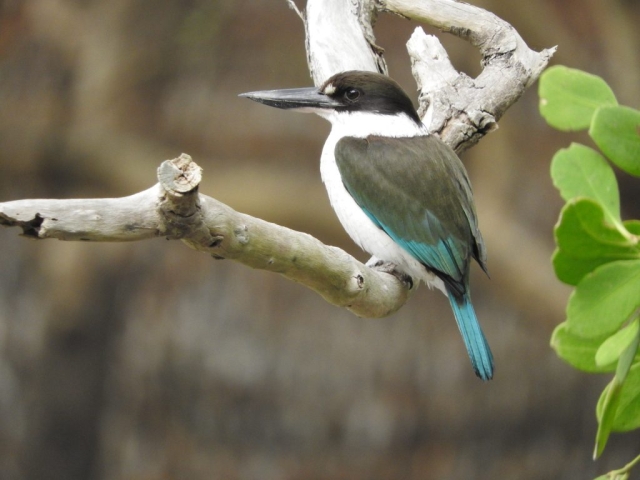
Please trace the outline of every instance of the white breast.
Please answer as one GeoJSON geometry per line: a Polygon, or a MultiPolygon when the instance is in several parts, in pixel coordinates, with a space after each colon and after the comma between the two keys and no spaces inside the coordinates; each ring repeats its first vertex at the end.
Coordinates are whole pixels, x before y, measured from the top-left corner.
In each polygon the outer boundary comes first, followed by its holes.
{"type": "Polygon", "coordinates": [[[364,137],[376,133],[382,127],[385,131],[385,136],[412,136],[418,134],[424,135],[425,131],[419,128],[411,121],[408,129],[407,122],[393,124],[383,121],[398,118],[382,115],[374,115],[382,118],[378,125],[372,125],[371,118],[373,114],[367,114],[362,118],[354,118],[358,113],[346,114],[342,113],[335,118],[330,118],[333,128],[323,148],[320,167],[322,179],[326,187],[331,204],[344,228],[352,239],[365,251],[381,260],[392,262],[397,265],[399,269],[411,276],[415,282],[422,281],[430,286],[434,286],[444,291],[444,286],[441,280],[431,273],[418,261],[405,250],[393,241],[387,234],[374,224],[358,205],[347,191],[342,181],[335,159],[334,153],[337,142],[344,136],[364,137]],[[349,115],[348,121],[342,121],[344,115],[349,115]]]}

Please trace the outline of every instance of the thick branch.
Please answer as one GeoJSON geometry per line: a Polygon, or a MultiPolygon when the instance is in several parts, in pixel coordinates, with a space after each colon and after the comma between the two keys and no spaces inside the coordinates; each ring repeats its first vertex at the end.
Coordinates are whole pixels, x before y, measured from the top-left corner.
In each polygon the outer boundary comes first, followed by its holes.
{"type": "MultiPolygon", "coordinates": [[[[239,213],[211,198],[197,193],[201,171],[186,155],[160,166],[158,185],[132,196],[118,199],[82,200],[25,200],[0,204],[0,224],[22,227],[24,235],[35,238],[57,238],[63,240],[108,241],[140,240],[158,236],[182,240],[194,249],[208,253],[217,258],[231,258],[252,267],[280,273],[315,290],[331,303],[348,308],[364,318],[385,316],[398,309],[412,291],[395,277],[367,267],[337,248],[326,246],[310,236],[239,213]]],[[[354,69],[387,72],[381,49],[374,43],[373,26],[378,11],[389,11],[420,20],[466,39],[479,48],[483,56],[483,72],[475,81],[453,69],[439,41],[417,29],[408,45],[417,81],[421,89],[421,110],[425,123],[458,151],[468,147],[496,126],[497,119],[536,80],[554,50],[537,53],[530,50],[511,26],[488,12],[453,0],[424,0],[417,2],[394,0],[309,0],[304,14],[310,70],[316,86],[338,71],[354,69]]]]}
{"type": "MultiPolygon", "coordinates": [[[[477,143],[484,135],[497,127],[497,122],[508,108],[532,85],[546,66],[556,48],[548,49],[538,53],[530,49],[513,27],[490,12],[456,0],[308,0],[305,14],[301,15],[305,23],[308,62],[314,83],[319,85],[332,75],[341,71],[357,69],[387,73],[380,49],[376,44],[371,25],[379,12],[389,12],[423,22],[467,40],[481,52],[483,70],[475,80],[455,70],[437,37],[428,35],[418,26],[407,45],[412,63],[412,69],[420,92],[420,113],[425,125],[459,153],[477,143]]],[[[511,224],[502,225],[512,234],[502,236],[517,238],[511,224]]],[[[538,263],[547,262],[546,258],[537,258],[538,263]]]]}
{"type": "Polygon", "coordinates": [[[61,240],[102,241],[128,241],[141,240],[154,237],[159,234],[157,216],[153,210],[159,191],[155,185],[150,189],[128,197],[111,199],[78,199],[60,200],[52,199],[18,200],[0,204],[0,224],[6,226],[18,226],[22,228],[24,236],[37,239],[54,238],[61,240]]]}
{"type": "Polygon", "coordinates": [[[446,52],[436,37],[425,35],[421,28],[417,28],[407,46],[412,60],[413,72],[420,90],[421,115],[426,125],[459,153],[473,145],[487,133],[497,127],[497,121],[537,78],[546,66],[556,48],[544,50],[539,53],[530,49],[512,26],[493,14],[480,8],[454,0],[362,0],[358,2],[347,2],[340,0],[308,0],[306,15],[307,48],[310,68],[316,86],[338,71],[357,69],[386,72],[386,67],[382,61],[380,47],[376,47],[371,26],[378,12],[390,12],[428,24],[466,40],[479,49],[482,56],[483,71],[475,80],[457,71],[450,64],[446,52]]]}
{"type": "Polygon", "coordinates": [[[159,183],[146,190],[131,196],[113,199],[29,200],[0,203],[0,225],[21,227],[25,236],[37,239],[55,238],[62,240],[101,241],[131,241],[163,236],[169,239],[180,239],[192,248],[209,254],[218,259],[233,259],[251,267],[279,273],[314,290],[332,304],[347,308],[357,315],[365,317],[383,317],[403,306],[411,291],[392,275],[369,268],[338,248],[327,246],[311,236],[240,213],[210,197],[197,193],[202,170],[186,154],[176,159],[164,162],[158,170],[159,183]]]}
{"type": "Polygon", "coordinates": [[[375,71],[387,74],[387,67],[382,55],[383,50],[374,43],[373,24],[376,12],[368,2],[337,0],[308,0],[304,17],[308,63],[312,78],[316,87],[336,73],[349,70],[375,71]]]}

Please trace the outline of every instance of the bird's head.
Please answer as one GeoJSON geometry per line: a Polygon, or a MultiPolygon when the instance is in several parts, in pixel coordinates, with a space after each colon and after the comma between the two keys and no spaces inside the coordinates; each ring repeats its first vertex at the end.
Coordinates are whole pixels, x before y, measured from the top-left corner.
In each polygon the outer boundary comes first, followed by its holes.
{"type": "Polygon", "coordinates": [[[421,128],[422,124],[410,98],[394,80],[382,74],[363,71],[346,71],[334,75],[318,88],[314,87],[250,92],[239,95],[276,108],[316,113],[334,123],[347,117],[352,117],[354,121],[359,117],[383,116],[388,117],[405,118],[421,128]]]}

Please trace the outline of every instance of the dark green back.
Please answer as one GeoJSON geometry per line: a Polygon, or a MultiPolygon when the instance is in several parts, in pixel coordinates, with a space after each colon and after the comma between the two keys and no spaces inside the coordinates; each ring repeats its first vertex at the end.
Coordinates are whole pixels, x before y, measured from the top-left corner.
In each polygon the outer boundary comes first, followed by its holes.
{"type": "Polygon", "coordinates": [[[375,223],[426,266],[440,276],[454,292],[460,295],[467,290],[470,258],[475,258],[486,272],[486,252],[478,226],[470,184],[464,166],[453,150],[436,137],[430,135],[407,138],[395,138],[372,136],[365,138],[345,137],[337,143],[335,151],[336,162],[346,188],[358,204],[375,223]]]}

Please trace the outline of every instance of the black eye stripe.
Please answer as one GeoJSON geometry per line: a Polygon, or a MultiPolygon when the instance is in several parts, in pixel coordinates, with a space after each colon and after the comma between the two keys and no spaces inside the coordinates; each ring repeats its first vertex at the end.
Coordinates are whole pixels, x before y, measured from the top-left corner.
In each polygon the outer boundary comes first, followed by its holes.
{"type": "Polygon", "coordinates": [[[321,91],[335,102],[335,110],[342,112],[353,112],[357,111],[372,112],[385,115],[406,114],[418,124],[422,124],[411,100],[401,88],[401,87],[392,80],[382,75],[371,72],[363,72],[349,71],[339,73],[328,79],[321,87],[321,91]]]}

